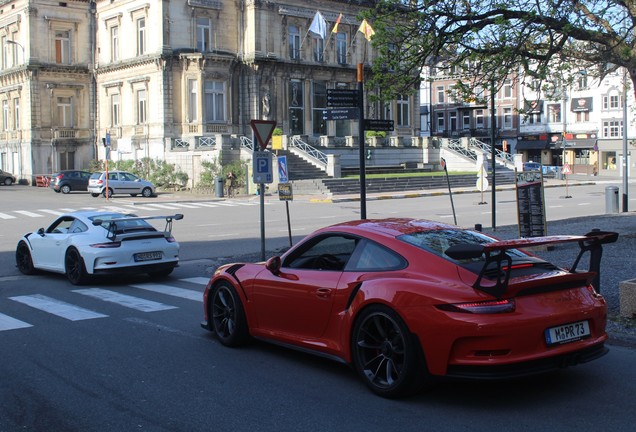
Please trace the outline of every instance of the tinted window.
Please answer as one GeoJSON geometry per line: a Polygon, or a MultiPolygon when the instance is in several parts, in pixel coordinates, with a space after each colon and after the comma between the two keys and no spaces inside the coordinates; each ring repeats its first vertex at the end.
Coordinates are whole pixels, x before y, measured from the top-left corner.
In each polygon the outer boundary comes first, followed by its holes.
{"type": "Polygon", "coordinates": [[[303,245],[286,258],[283,267],[302,269],[341,271],[345,268],[355,249],[358,240],[352,237],[338,234],[322,236],[310,240],[303,245]]]}
{"type": "Polygon", "coordinates": [[[360,243],[353,256],[349,262],[346,269],[348,271],[383,271],[403,269],[407,266],[407,261],[402,257],[393,251],[379,244],[369,240],[363,240],[360,243]]]}

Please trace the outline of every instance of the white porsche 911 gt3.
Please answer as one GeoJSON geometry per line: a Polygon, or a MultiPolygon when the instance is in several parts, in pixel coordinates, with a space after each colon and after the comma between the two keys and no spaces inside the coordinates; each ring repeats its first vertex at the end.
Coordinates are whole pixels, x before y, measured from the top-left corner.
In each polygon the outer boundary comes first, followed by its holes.
{"type": "Polygon", "coordinates": [[[179,258],[179,245],[171,234],[173,220],[183,219],[182,213],[168,216],[138,217],[134,215],[111,212],[81,211],[61,215],[48,227],[25,235],[19,240],[16,251],[16,261],[18,269],[24,274],[32,274],[39,270],[43,270],[65,274],[70,282],[76,286],[87,282],[91,275],[127,273],[146,273],[153,277],[164,277],[169,275],[178,264],[179,258]],[[148,222],[151,219],[165,219],[166,224],[163,231],[159,231],[148,222]]]}

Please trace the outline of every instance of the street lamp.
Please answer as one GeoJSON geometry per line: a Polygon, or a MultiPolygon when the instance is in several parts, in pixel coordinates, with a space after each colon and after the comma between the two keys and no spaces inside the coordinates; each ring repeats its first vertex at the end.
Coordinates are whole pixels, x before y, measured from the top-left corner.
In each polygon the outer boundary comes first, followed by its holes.
{"type": "Polygon", "coordinates": [[[6,40],[6,43],[19,46],[21,48],[23,56],[23,62],[25,62],[26,64],[25,53],[25,49],[23,45],[16,41],[12,40],[6,40]]]}
{"type": "Polygon", "coordinates": [[[626,81],[627,77],[627,69],[623,67],[623,96],[622,94],[623,102],[623,149],[622,168],[623,180],[622,211],[624,212],[628,212],[628,165],[629,167],[628,158],[628,150],[627,141],[628,127],[627,104],[627,85],[626,81]]]}

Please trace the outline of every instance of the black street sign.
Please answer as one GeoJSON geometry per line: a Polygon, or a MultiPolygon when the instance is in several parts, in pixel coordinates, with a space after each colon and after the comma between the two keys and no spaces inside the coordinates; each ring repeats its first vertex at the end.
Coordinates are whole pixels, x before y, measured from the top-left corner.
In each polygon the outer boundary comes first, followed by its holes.
{"type": "Polygon", "coordinates": [[[340,89],[327,89],[327,107],[356,107],[358,104],[358,96],[359,92],[358,90],[340,89]]]}
{"type": "Polygon", "coordinates": [[[331,109],[322,110],[322,120],[342,120],[359,119],[359,108],[335,108],[331,109]]]}
{"type": "Polygon", "coordinates": [[[374,131],[394,131],[394,120],[384,120],[368,119],[364,119],[364,129],[374,131]]]}

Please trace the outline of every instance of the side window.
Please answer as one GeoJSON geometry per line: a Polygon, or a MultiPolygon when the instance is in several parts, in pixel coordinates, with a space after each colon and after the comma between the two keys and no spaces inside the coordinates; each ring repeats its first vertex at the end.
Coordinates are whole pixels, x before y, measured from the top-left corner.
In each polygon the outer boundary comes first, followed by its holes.
{"type": "Polygon", "coordinates": [[[75,219],[77,220],[74,220],[70,227],[68,231],[70,233],[80,233],[85,232],[89,229],[88,228],[84,223],[79,220],[75,219]]]}
{"type": "Polygon", "coordinates": [[[68,218],[63,218],[59,219],[52,224],[46,231],[47,233],[60,234],[66,234],[69,230],[72,224],[75,219],[66,217],[68,218]]]}
{"type": "Polygon", "coordinates": [[[108,178],[110,180],[116,180],[114,181],[118,180],[118,174],[116,173],[109,173],[108,178]]]}
{"type": "Polygon", "coordinates": [[[403,257],[398,254],[379,244],[369,240],[363,240],[360,244],[346,267],[346,271],[383,271],[403,269],[407,266],[407,262],[403,257]]]}
{"type": "Polygon", "coordinates": [[[298,250],[295,254],[288,256],[283,264],[283,267],[314,270],[337,271],[342,271],[345,267],[355,249],[358,239],[353,237],[339,234],[332,234],[330,235],[320,236],[311,240],[302,248],[298,250]]]}

